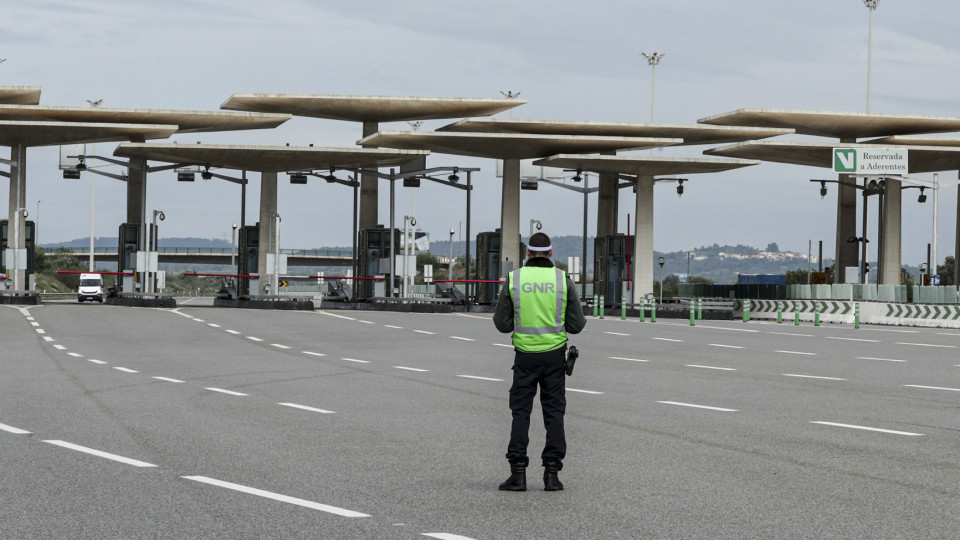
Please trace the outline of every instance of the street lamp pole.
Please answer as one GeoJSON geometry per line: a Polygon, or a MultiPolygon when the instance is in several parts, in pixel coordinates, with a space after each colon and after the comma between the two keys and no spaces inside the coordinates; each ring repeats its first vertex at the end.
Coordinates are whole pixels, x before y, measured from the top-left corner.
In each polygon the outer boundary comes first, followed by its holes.
{"type": "MultiPolygon", "coordinates": [[[[95,175],[91,174],[91,212],[90,235],[90,249],[88,266],[91,273],[95,271],[95,262],[94,257],[95,243],[94,239],[95,213],[95,175]]],[[[99,99],[95,100],[87,100],[91,107],[97,108],[102,105],[103,99],[99,99]]],[[[91,146],[91,154],[96,154],[95,145],[91,146]]]]}
{"type": "Polygon", "coordinates": [[[651,68],[651,109],[650,122],[654,123],[655,99],[655,69],[658,64],[665,53],[659,53],[655,52],[651,54],[641,53],[647,60],[651,68]]]}
{"type": "Polygon", "coordinates": [[[658,260],[659,267],[660,297],[659,302],[662,306],[663,300],[663,288],[662,269],[664,265],[665,261],[664,257],[660,256],[658,260]]]}
{"type": "MultiPolygon", "coordinates": [[[[452,242],[455,232],[456,232],[454,228],[451,228],[449,232],[449,252],[448,279],[451,280],[453,279],[453,251],[452,242]]],[[[453,285],[451,282],[450,286],[452,289],[453,285]]]]}
{"type": "Polygon", "coordinates": [[[871,80],[872,58],[872,23],[873,13],[876,9],[879,3],[879,0],[863,0],[865,5],[868,9],[869,13],[868,46],[867,86],[867,101],[866,112],[870,113],[871,107],[871,80]]]}
{"type": "Polygon", "coordinates": [[[238,226],[236,222],[233,222],[232,225],[231,250],[231,267],[235,267],[236,243],[236,232],[238,226]]]}

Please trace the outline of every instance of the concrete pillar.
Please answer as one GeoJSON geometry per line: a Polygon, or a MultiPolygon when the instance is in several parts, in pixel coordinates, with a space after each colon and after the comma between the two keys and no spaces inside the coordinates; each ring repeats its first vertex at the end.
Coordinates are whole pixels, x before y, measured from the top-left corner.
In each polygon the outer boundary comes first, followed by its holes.
{"type": "MultiPolygon", "coordinates": [[[[260,198],[258,263],[259,287],[257,293],[262,295],[266,294],[265,286],[273,281],[274,273],[274,268],[267,266],[267,252],[276,254],[278,247],[274,245],[275,233],[275,220],[272,215],[277,213],[277,194],[278,176],[276,172],[261,172],[260,198]]],[[[269,294],[276,294],[276,290],[271,290],[269,294]]]]}
{"type": "Polygon", "coordinates": [[[7,277],[11,280],[11,290],[23,290],[27,289],[26,278],[26,253],[22,251],[25,247],[25,217],[17,210],[26,208],[26,146],[22,145],[11,146],[10,160],[14,162],[10,169],[8,223],[8,250],[5,254],[6,258],[7,277]],[[16,255],[11,250],[20,250],[16,255]],[[14,270],[14,264],[19,268],[14,270]]]}
{"type": "Polygon", "coordinates": [[[881,217],[882,223],[879,245],[878,262],[879,267],[877,275],[879,284],[894,285],[900,285],[901,255],[901,234],[902,188],[901,181],[887,179],[883,196],[883,209],[881,217]]]}
{"type": "Polygon", "coordinates": [[[653,259],[654,249],[654,176],[637,176],[635,213],[636,217],[636,231],[634,241],[634,271],[631,303],[636,303],[640,302],[646,294],[653,293],[653,285],[655,280],[653,259]]]}
{"type": "Polygon", "coordinates": [[[617,187],[619,182],[619,175],[615,173],[599,173],[599,180],[598,204],[597,221],[597,237],[610,236],[617,233],[618,211],[618,203],[619,191],[617,187]]]}
{"type": "Polygon", "coordinates": [[[838,184],[837,207],[837,218],[835,244],[834,273],[834,283],[843,283],[845,278],[845,267],[858,267],[859,254],[858,249],[860,244],[856,242],[847,242],[849,237],[857,236],[856,222],[857,212],[857,190],[853,185],[857,181],[852,175],[839,175],[839,181],[851,184],[851,185],[838,184]]]}
{"type": "MultiPolygon", "coordinates": [[[[369,174],[361,174],[360,181],[359,224],[359,229],[374,228],[378,223],[378,184],[379,180],[375,175],[369,174]]],[[[363,122],[363,138],[374,134],[379,130],[379,126],[377,122],[363,122]]]]}
{"type": "Polygon", "coordinates": [[[127,185],[127,202],[126,223],[141,223],[144,218],[143,212],[145,207],[146,195],[146,160],[141,158],[130,158],[129,161],[127,185]]]}
{"type": "Polygon", "coordinates": [[[501,277],[509,271],[520,267],[523,255],[520,250],[520,161],[516,159],[505,159],[503,163],[502,194],[501,205],[501,277]]]}
{"type": "Polygon", "coordinates": [[[958,187],[957,194],[957,199],[955,219],[955,240],[954,263],[954,285],[960,285],[960,187],[958,187]]]}

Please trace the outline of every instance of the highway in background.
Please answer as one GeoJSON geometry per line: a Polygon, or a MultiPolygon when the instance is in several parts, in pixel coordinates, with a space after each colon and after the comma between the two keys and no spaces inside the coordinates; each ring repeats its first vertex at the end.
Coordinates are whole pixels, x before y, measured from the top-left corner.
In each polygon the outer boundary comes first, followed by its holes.
{"type": "Polygon", "coordinates": [[[0,379],[0,522],[4,537],[313,538],[696,538],[955,537],[960,525],[957,457],[960,452],[960,331],[703,321],[693,328],[685,321],[590,320],[584,333],[571,339],[582,350],[576,371],[568,380],[568,455],[561,475],[566,491],[543,493],[538,459],[544,434],[538,410],[532,421],[528,493],[497,492],[509,472],[504,456],[511,422],[507,402],[512,354],[508,336],[497,333],[488,315],[333,311],[300,312],[227,309],[203,306],[210,299],[178,299],[181,307],[171,310],[65,303],[26,307],[0,306],[3,375],[0,379]]]}

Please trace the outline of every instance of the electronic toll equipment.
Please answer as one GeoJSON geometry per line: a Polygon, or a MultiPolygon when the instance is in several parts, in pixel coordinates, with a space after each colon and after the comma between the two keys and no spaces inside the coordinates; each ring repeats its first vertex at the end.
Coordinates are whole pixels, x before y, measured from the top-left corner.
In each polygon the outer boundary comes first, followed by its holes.
{"type": "MultiPolygon", "coordinates": [[[[394,255],[402,255],[402,235],[400,229],[376,228],[369,228],[358,231],[358,277],[367,278],[374,278],[380,276],[390,276],[391,230],[393,235],[394,255]]],[[[355,281],[355,298],[359,300],[371,299],[378,294],[377,288],[378,282],[368,279],[355,281]]],[[[393,287],[398,287],[399,281],[395,275],[393,287]]],[[[384,289],[384,296],[388,290],[384,289]]],[[[384,287],[390,286],[385,283],[384,287]]]]}
{"type": "MultiPolygon", "coordinates": [[[[122,223],[119,228],[118,235],[118,272],[126,273],[130,273],[130,276],[124,276],[120,283],[119,291],[128,292],[133,292],[135,281],[132,274],[137,270],[137,252],[143,250],[141,239],[141,231],[140,224],[136,223],[122,223]]],[[[157,227],[154,225],[149,225],[152,233],[152,238],[157,238],[157,227]]]]}
{"type": "MultiPolygon", "coordinates": [[[[259,255],[259,222],[255,225],[250,225],[239,228],[238,260],[237,274],[244,276],[255,275],[259,275],[258,261],[259,255]]],[[[238,295],[250,295],[250,278],[246,277],[238,278],[238,295]]]]}
{"type": "MultiPolygon", "coordinates": [[[[501,268],[501,233],[499,228],[492,232],[482,232],[477,235],[476,259],[477,263],[477,279],[483,281],[491,281],[490,283],[478,283],[476,299],[478,303],[485,304],[496,303],[501,285],[492,281],[504,280],[504,274],[501,268]]],[[[526,245],[520,242],[520,251],[525,257],[526,251],[526,245]]],[[[522,265],[522,264],[512,269],[517,269],[522,265]]]]}
{"type": "MultiPolygon", "coordinates": [[[[35,232],[35,221],[25,221],[25,246],[27,255],[26,266],[26,273],[29,275],[34,273],[35,232]]],[[[12,264],[8,264],[6,251],[9,246],[8,241],[11,232],[8,226],[8,220],[2,220],[0,223],[0,243],[3,243],[0,247],[0,273],[5,273],[12,264]]]]}
{"type": "Polygon", "coordinates": [[[628,280],[629,272],[627,256],[629,252],[629,237],[619,234],[617,235],[603,236],[595,238],[594,255],[594,287],[595,295],[603,295],[606,306],[613,306],[621,304],[623,299],[623,283],[628,280]]]}

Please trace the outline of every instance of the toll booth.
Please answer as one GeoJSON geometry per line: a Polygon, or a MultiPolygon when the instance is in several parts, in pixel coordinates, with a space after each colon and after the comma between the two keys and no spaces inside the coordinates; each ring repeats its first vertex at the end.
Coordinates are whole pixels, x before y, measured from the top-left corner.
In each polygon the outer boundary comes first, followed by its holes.
{"type": "Polygon", "coordinates": [[[630,237],[620,234],[615,235],[595,237],[594,256],[594,295],[604,295],[604,305],[609,306],[621,305],[623,299],[623,290],[629,271],[627,257],[630,237]]]}
{"type": "MultiPolygon", "coordinates": [[[[501,280],[504,276],[501,267],[501,233],[499,228],[492,232],[482,232],[477,235],[476,261],[477,275],[477,280],[501,280]]],[[[477,289],[477,302],[483,304],[495,303],[501,286],[496,283],[479,283],[477,289]]],[[[520,242],[520,251],[523,256],[526,252],[526,245],[520,242]]]]}
{"type": "MultiPolygon", "coordinates": [[[[118,272],[132,275],[122,275],[119,281],[119,291],[126,292],[135,292],[136,276],[134,275],[137,269],[137,252],[145,249],[141,244],[141,229],[139,223],[123,223],[119,226],[118,239],[118,272]]],[[[156,238],[158,227],[151,224],[152,238],[156,238]]]]}
{"type": "MultiPolygon", "coordinates": [[[[258,260],[259,254],[259,222],[255,225],[241,227],[239,230],[239,238],[237,264],[237,274],[243,276],[259,276],[258,260]]],[[[239,296],[249,295],[251,290],[259,291],[259,278],[240,277],[237,281],[238,286],[237,291],[239,296]]]]}
{"type": "MultiPolygon", "coordinates": [[[[25,221],[25,246],[27,255],[26,266],[26,272],[27,276],[34,274],[35,234],[35,221],[25,221]]],[[[0,223],[0,257],[0,273],[6,273],[8,269],[13,266],[13,261],[7,261],[8,238],[12,232],[8,227],[8,220],[4,219],[0,223]]]]}
{"type": "MultiPolygon", "coordinates": [[[[390,275],[391,228],[373,228],[363,229],[358,232],[358,277],[374,278],[380,275],[390,275]]],[[[355,297],[359,300],[366,300],[386,293],[388,284],[371,280],[358,280],[354,285],[355,297]],[[378,284],[383,284],[383,289],[378,291],[378,284]]],[[[392,229],[395,255],[402,254],[402,244],[401,231],[397,229],[392,229]]],[[[399,287],[399,280],[394,276],[393,288],[399,287]]]]}

